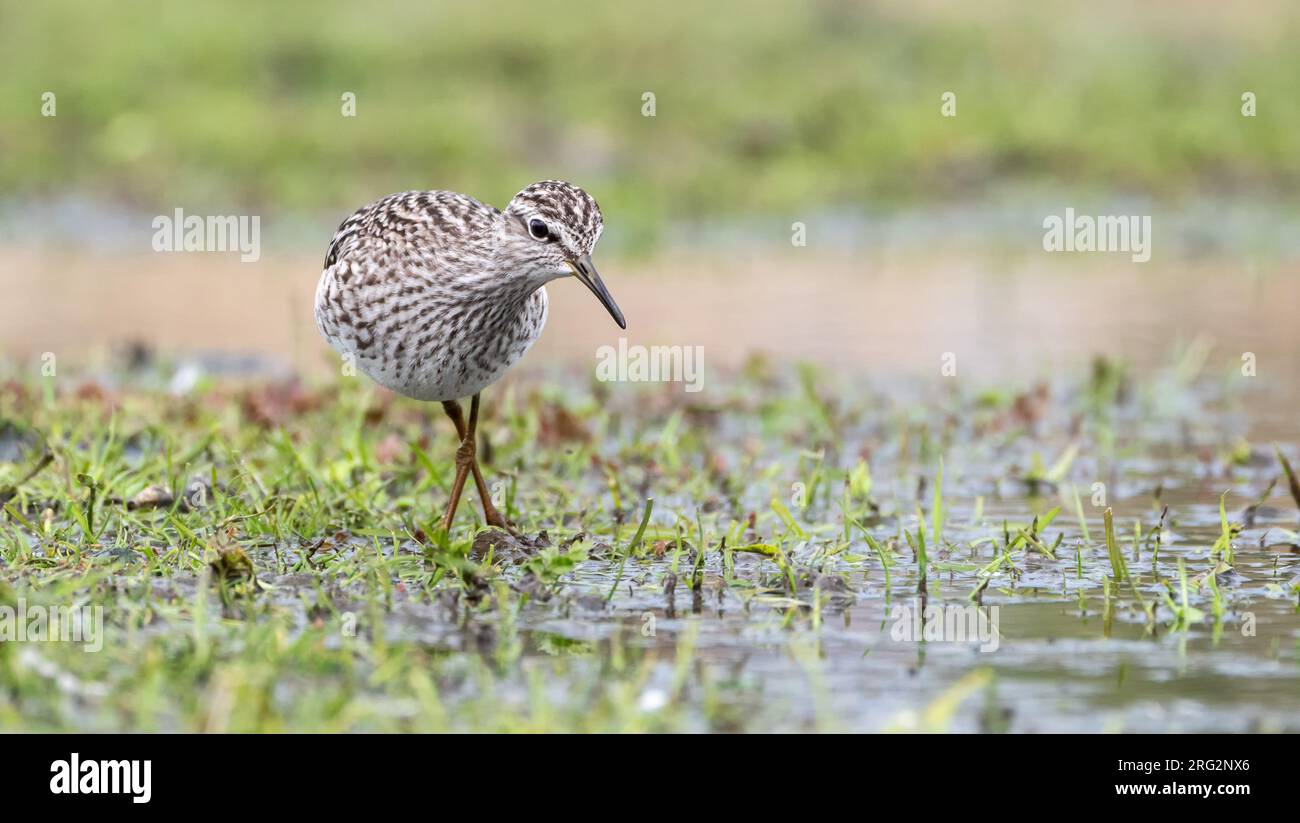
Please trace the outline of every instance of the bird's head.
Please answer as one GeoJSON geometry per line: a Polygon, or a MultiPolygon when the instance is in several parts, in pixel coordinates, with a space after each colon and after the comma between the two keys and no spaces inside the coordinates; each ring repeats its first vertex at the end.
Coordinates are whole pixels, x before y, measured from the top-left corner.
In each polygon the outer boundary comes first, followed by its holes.
{"type": "Polygon", "coordinates": [[[515,195],[503,213],[497,244],[498,259],[519,275],[543,282],[569,275],[575,276],[591,290],[621,328],[626,328],[624,316],[605,286],[592,261],[591,254],[603,230],[603,220],[597,202],[581,188],[562,181],[542,181],[528,186],[515,195]]]}

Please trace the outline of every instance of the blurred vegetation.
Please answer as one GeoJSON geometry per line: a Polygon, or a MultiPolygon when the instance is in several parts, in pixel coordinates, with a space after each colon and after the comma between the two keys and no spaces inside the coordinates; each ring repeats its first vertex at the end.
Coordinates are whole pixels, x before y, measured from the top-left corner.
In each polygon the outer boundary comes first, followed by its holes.
{"type": "Polygon", "coordinates": [[[463,190],[500,205],[528,181],[553,176],[578,180],[644,239],[672,220],[702,215],[771,214],[794,208],[888,207],[951,197],[979,198],[996,185],[1044,184],[1166,198],[1247,190],[1284,198],[1300,190],[1300,159],[1291,136],[1299,132],[1300,9],[1267,1],[1236,11],[1208,3],[983,4],[939,10],[932,4],[659,0],[653,3],[452,2],[89,3],[2,1],[0,13],[0,185],[10,198],[43,198],[74,192],[155,210],[185,204],[338,213],[389,191],[427,186],[463,190]],[[1247,89],[1258,95],[1259,117],[1242,118],[1240,97],[1247,89]],[[940,94],[958,94],[958,117],[940,117],[940,94]],[[41,93],[57,93],[57,118],[40,117],[41,93]],[[357,117],[339,114],[344,91],[357,95],[357,117]],[[657,116],[642,117],[642,95],[656,94],[657,116]]]}

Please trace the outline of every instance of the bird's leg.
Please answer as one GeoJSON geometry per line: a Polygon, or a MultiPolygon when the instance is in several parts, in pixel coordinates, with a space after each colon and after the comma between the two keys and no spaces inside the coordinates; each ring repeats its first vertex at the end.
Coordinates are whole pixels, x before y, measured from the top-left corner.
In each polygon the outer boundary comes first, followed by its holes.
{"type": "Polygon", "coordinates": [[[450,499],[442,523],[444,531],[450,532],[451,525],[455,511],[459,504],[461,495],[470,465],[463,457],[465,450],[465,424],[461,407],[456,400],[442,402],[444,410],[452,420],[456,428],[460,441],[456,456],[456,472],[451,491],[450,499]]]}
{"type": "Polygon", "coordinates": [[[469,443],[470,461],[471,470],[484,508],[485,523],[505,530],[515,536],[519,536],[519,532],[514,528],[496,508],[492,501],[490,492],[481,472],[476,460],[476,431],[480,400],[480,394],[474,394],[471,403],[471,409],[466,434],[464,440],[469,443]]]}
{"type": "Polygon", "coordinates": [[[455,508],[458,504],[468,472],[472,473],[482,501],[486,523],[505,530],[517,536],[518,532],[509,524],[492,503],[491,496],[476,460],[476,433],[480,396],[476,393],[472,399],[468,425],[464,420],[459,402],[453,401],[444,402],[444,409],[453,422],[461,441],[457,451],[456,461],[457,471],[452,491],[452,498],[444,522],[444,528],[449,529],[455,508]]]}

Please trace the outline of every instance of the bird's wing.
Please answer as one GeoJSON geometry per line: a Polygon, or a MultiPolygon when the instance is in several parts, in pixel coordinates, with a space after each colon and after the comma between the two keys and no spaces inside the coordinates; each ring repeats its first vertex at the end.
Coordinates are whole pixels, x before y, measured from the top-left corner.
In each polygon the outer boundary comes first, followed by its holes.
{"type": "Polygon", "coordinates": [[[500,211],[468,196],[449,191],[410,191],[390,195],[360,209],[341,223],[327,252],[324,268],[329,269],[340,262],[361,263],[370,271],[402,271],[435,274],[441,271],[454,272],[490,255],[494,226],[500,211]]]}

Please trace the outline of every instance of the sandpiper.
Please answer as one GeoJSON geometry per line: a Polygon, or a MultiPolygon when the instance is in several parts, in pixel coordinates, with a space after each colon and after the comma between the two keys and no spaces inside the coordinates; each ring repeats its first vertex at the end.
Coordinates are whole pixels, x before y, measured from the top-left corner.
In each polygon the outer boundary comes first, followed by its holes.
{"type": "Polygon", "coordinates": [[[382,386],[413,399],[441,402],[460,439],[451,494],[442,523],[449,530],[467,478],[472,472],[488,524],[515,532],[495,506],[476,460],[476,433],[481,393],[524,355],[539,336],[547,316],[546,283],[573,274],[591,290],[622,329],[626,322],[590,258],[604,226],[598,203],[582,189],[563,181],[542,181],[522,189],[502,211],[462,194],[446,191],[415,191],[393,194],[362,208],[341,223],[330,245],[314,301],[317,328],[332,347],[382,386]],[[466,422],[459,400],[472,397],[466,422]]]}

